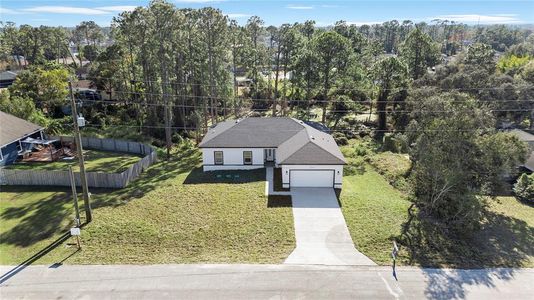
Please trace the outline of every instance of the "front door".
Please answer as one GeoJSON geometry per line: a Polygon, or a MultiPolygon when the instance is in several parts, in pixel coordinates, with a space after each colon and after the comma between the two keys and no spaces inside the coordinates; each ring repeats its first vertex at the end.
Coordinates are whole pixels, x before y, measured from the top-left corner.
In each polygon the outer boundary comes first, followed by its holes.
{"type": "Polygon", "coordinates": [[[274,161],[274,157],[275,153],[274,155],[275,150],[273,149],[266,149],[264,150],[265,154],[265,160],[270,162],[274,161]]]}

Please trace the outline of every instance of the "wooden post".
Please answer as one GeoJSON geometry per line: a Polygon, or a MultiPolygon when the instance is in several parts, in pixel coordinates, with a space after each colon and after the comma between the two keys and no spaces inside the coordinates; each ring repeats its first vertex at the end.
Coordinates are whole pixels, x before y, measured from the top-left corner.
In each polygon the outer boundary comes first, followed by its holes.
{"type": "Polygon", "coordinates": [[[75,101],[73,93],[72,83],[69,79],[69,90],[71,101],[71,107],[73,120],[74,130],[74,136],[76,144],[79,161],[81,182],[83,194],[85,212],[86,214],[86,222],[88,223],[92,221],[92,212],[90,204],[88,187],[85,169],[83,153],[82,141],[80,132],[77,120],[77,110],[75,101]]]}
{"type": "Polygon", "coordinates": [[[72,192],[74,204],[75,212],[75,222],[76,227],[79,227],[80,225],[80,218],[78,202],[76,187],[76,185],[74,173],[72,169],[72,166],[69,166],[69,174],[71,185],[72,192]]]}

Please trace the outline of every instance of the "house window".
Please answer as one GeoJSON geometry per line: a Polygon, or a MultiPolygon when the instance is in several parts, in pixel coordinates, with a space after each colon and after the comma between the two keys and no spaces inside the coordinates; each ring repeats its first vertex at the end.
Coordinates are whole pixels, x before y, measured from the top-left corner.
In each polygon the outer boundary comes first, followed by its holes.
{"type": "Polygon", "coordinates": [[[243,164],[246,165],[252,165],[252,151],[243,151],[243,164]]]}
{"type": "Polygon", "coordinates": [[[214,161],[215,165],[223,165],[224,160],[223,157],[223,151],[214,151],[214,161]]]}

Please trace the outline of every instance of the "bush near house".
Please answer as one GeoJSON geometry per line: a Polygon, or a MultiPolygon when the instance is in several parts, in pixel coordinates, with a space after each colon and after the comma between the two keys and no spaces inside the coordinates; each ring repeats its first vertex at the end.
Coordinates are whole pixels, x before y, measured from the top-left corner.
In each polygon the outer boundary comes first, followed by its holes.
{"type": "Polygon", "coordinates": [[[529,175],[526,174],[522,174],[518,179],[514,186],[513,190],[516,196],[520,199],[527,202],[534,203],[534,173],[529,175]]]}

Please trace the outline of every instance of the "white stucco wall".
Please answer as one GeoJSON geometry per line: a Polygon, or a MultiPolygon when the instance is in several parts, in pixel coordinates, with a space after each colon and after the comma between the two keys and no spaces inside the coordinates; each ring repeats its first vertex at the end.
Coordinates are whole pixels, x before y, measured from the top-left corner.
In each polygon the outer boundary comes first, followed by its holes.
{"type": "Polygon", "coordinates": [[[343,165],[281,165],[282,171],[282,182],[284,188],[290,188],[290,175],[289,177],[290,170],[320,170],[334,170],[334,188],[342,188],[343,165]]]}
{"type": "Polygon", "coordinates": [[[203,170],[206,171],[218,170],[222,170],[243,169],[241,170],[251,169],[264,168],[264,152],[263,148],[202,148],[203,162],[203,170]],[[243,165],[243,151],[252,151],[252,165],[243,165]],[[214,160],[214,151],[223,151],[223,165],[215,165],[214,160]]]}

